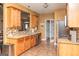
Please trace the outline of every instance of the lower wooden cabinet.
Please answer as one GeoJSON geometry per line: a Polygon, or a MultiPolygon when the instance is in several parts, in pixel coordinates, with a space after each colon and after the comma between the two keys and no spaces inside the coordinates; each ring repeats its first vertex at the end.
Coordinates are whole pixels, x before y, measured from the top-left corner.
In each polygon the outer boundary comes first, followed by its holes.
{"type": "Polygon", "coordinates": [[[72,56],[79,56],[79,51],[78,53],[79,49],[79,44],[73,44],[72,47],[72,56]]]}
{"type": "Polygon", "coordinates": [[[73,54],[71,53],[72,51],[71,52],[72,44],[66,44],[62,43],[64,44],[59,43],[58,46],[58,55],[61,56],[71,56],[73,54]]]}
{"type": "Polygon", "coordinates": [[[31,37],[31,47],[35,46],[36,42],[36,38],[33,34],[31,37]]]}
{"type": "Polygon", "coordinates": [[[17,56],[24,52],[25,51],[36,45],[36,37],[34,35],[28,36],[21,38],[11,40],[15,42],[11,44],[14,44],[14,55],[17,56]]]}
{"type": "Polygon", "coordinates": [[[14,55],[16,56],[20,54],[21,54],[21,50],[19,44],[15,44],[17,45],[14,45],[14,55]]]}
{"type": "Polygon", "coordinates": [[[31,42],[31,37],[29,36],[27,37],[25,37],[25,50],[27,50],[32,47],[31,46],[30,40],[31,42]]]}
{"type": "Polygon", "coordinates": [[[34,47],[36,44],[36,37],[34,35],[33,40],[34,38],[33,43],[34,47]]]}
{"type": "Polygon", "coordinates": [[[79,49],[79,44],[66,43],[59,43],[58,46],[58,55],[61,56],[79,56],[79,51],[78,53],[79,49]]]}
{"type": "Polygon", "coordinates": [[[14,52],[15,50],[15,55],[17,55],[21,54],[24,50],[24,38],[20,38],[18,39],[17,39],[14,49],[15,49],[14,52]]]}

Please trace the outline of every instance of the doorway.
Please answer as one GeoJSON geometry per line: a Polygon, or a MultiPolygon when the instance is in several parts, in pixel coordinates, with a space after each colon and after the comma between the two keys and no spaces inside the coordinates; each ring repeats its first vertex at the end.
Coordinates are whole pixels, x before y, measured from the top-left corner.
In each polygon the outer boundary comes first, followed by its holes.
{"type": "Polygon", "coordinates": [[[50,46],[50,41],[51,43],[54,39],[54,20],[52,19],[48,20],[46,20],[45,23],[45,36],[46,42],[48,49],[50,46]]]}

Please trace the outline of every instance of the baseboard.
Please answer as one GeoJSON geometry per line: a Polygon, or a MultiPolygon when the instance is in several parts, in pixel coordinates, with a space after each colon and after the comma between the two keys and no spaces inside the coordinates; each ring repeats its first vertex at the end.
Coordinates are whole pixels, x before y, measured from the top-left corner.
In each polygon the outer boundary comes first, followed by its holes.
{"type": "MultiPolygon", "coordinates": [[[[45,41],[47,40],[44,38],[40,40],[45,41]]],[[[50,42],[54,42],[54,40],[50,40],[50,42]]]]}

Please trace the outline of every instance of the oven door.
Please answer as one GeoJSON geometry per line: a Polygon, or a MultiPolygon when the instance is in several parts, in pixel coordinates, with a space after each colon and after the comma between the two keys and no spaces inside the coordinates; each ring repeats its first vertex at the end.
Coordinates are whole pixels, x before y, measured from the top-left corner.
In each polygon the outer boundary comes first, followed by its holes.
{"type": "Polygon", "coordinates": [[[29,28],[29,23],[24,23],[24,30],[28,30],[29,28]]]}

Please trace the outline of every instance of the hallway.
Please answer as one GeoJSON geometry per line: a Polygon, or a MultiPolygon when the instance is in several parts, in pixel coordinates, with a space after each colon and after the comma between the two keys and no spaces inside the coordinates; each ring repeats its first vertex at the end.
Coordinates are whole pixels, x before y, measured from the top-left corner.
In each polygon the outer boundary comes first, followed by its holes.
{"type": "Polygon", "coordinates": [[[42,41],[41,44],[28,50],[21,55],[22,56],[56,56],[56,50],[57,49],[53,48],[53,42],[51,42],[50,47],[51,48],[47,48],[46,43],[45,41],[42,41]]]}

